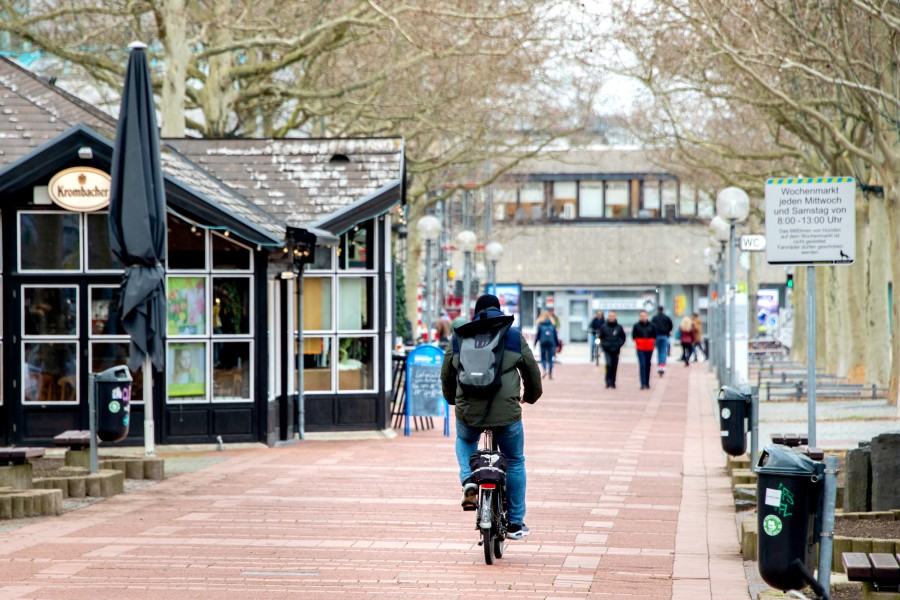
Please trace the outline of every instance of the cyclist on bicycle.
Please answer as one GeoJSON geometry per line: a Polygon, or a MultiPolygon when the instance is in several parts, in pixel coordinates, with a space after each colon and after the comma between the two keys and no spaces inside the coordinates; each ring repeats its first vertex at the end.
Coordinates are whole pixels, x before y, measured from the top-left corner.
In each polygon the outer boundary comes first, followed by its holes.
{"type": "MultiPolygon", "coordinates": [[[[527,342],[518,327],[509,327],[505,334],[503,350],[501,387],[491,399],[468,397],[458,384],[459,344],[451,343],[445,351],[441,375],[443,395],[448,402],[455,405],[456,423],[456,452],[463,489],[462,508],[474,507],[477,502],[478,486],[471,482],[470,456],[478,450],[478,441],[483,430],[491,429],[501,452],[505,455],[509,463],[506,486],[507,490],[508,539],[520,539],[529,534],[529,528],[524,524],[526,480],[524,449],[524,434],[521,403],[535,403],[542,393],[541,373],[527,342]]],[[[486,293],[476,300],[474,321],[502,316],[499,299],[486,293]]]]}
{"type": "Polygon", "coordinates": [[[591,360],[596,359],[596,354],[599,350],[596,343],[596,339],[600,337],[600,331],[606,321],[602,310],[597,310],[595,317],[590,321],[589,328],[591,333],[590,342],[591,360]]]}

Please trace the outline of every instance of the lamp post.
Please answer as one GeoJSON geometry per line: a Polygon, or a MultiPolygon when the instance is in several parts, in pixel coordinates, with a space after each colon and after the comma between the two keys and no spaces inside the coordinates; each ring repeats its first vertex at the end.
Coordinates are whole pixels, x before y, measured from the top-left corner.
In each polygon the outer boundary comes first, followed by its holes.
{"type": "Polygon", "coordinates": [[[719,216],[715,216],[711,221],[709,226],[713,241],[719,244],[718,265],[718,281],[717,306],[719,307],[717,321],[717,339],[721,340],[715,349],[717,376],[720,384],[724,384],[726,379],[725,375],[727,366],[725,345],[726,335],[726,325],[728,318],[726,301],[724,269],[725,247],[730,235],[730,228],[727,222],[719,216]]]}
{"type": "Polygon", "coordinates": [[[729,244],[730,248],[729,259],[729,325],[730,342],[729,351],[729,382],[733,385],[737,384],[736,355],[736,283],[735,279],[736,247],[735,232],[736,224],[745,220],[749,213],[749,197],[744,190],[733,186],[721,190],[717,196],[716,205],[717,214],[727,221],[729,225],[729,244]]]}
{"type": "Polygon", "coordinates": [[[428,338],[431,342],[430,335],[432,326],[435,321],[434,312],[434,304],[432,296],[432,279],[433,273],[431,252],[433,243],[440,235],[442,228],[440,221],[436,217],[429,215],[425,215],[417,222],[417,230],[421,238],[425,240],[426,251],[425,264],[425,288],[424,292],[425,304],[426,331],[428,332],[428,338]]]}
{"type": "Polygon", "coordinates": [[[501,243],[496,241],[492,241],[485,246],[485,252],[490,264],[490,270],[488,276],[488,283],[495,285],[494,292],[496,295],[496,278],[497,276],[496,265],[503,254],[503,247],[501,243]]]}
{"type": "MultiPolygon", "coordinates": [[[[714,286],[715,268],[717,260],[715,255],[716,250],[708,245],[703,251],[704,263],[708,268],[709,276],[707,292],[707,329],[710,341],[713,339],[715,332],[715,316],[714,305],[712,301],[712,297],[714,286]]],[[[710,355],[708,344],[705,350],[708,367],[708,371],[712,371],[715,362],[710,355]]],[[[703,341],[701,338],[700,342],[702,346],[703,341]]]]}
{"type": "Polygon", "coordinates": [[[471,287],[471,255],[477,245],[476,234],[470,230],[464,230],[457,233],[456,240],[463,252],[464,259],[463,302],[463,309],[465,317],[470,319],[469,308],[469,304],[471,296],[470,285],[471,287]]]}

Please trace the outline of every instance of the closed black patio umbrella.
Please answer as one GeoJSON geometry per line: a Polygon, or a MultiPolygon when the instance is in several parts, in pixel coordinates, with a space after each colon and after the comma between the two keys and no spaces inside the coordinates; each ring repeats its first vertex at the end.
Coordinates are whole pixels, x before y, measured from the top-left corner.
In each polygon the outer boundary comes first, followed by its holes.
{"type": "Polygon", "coordinates": [[[125,265],[120,308],[121,319],[131,338],[128,366],[132,369],[143,368],[145,417],[144,422],[145,453],[154,455],[155,431],[153,418],[152,365],[161,371],[164,366],[165,297],[166,223],[164,186],[159,151],[159,140],[153,95],[144,43],[132,43],[128,62],[119,115],[111,169],[112,186],[109,213],[110,246],[115,257],[125,265]]]}

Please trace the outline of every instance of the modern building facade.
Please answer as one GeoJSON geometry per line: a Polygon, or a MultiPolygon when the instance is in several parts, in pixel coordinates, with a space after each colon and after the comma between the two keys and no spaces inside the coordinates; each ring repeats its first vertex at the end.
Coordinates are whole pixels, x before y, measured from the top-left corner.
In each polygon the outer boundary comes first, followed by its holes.
{"type": "MultiPolygon", "coordinates": [[[[525,162],[496,182],[471,209],[481,242],[500,241],[504,256],[496,263],[496,283],[520,285],[519,310],[524,331],[532,330],[537,314],[551,306],[560,318],[562,339],[569,343],[589,340],[589,323],[597,310],[616,310],[621,323],[628,328],[638,320],[638,311],[663,306],[673,319],[698,311],[705,322],[710,274],[701,252],[709,243],[708,221],[715,213],[714,198],[688,188],[674,175],[654,166],[644,150],[633,147],[587,145],[546,153],[525,162]]],[[[463,215],[451,209],[441,212],[447,234],[441,245],[453,249],[452,232],[462,227],[463,215]]],[[[758,281],[784,286],[784,270],[756,264],[758,281]]],[[[747,268],[738,266],[737,280],[747,282],[747,268]]],[[[451,252],[447,263],[460,265],[458,254],[451,252]]]]}

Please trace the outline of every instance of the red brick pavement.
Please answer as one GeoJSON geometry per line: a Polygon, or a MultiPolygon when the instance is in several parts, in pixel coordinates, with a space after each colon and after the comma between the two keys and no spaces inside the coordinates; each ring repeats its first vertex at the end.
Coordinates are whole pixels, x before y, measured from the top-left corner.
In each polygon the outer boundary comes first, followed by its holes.
{"type": "Polygon", "coordinates": [[[305,441],[291,447],[226,452],[229,460],[56,518],[40,520],[0,537],[0,600],[190,599],[319,598],[461,598],[483,597],[575,599],[602,598],[748,599],[747,591],[705,368],[670,369],[665,379],[654,378],[651,391],[640,391],[635,365],[624,364],[617,390],[603,390],[600,369],[590,365],[562,365],[536,405],[526,407],[526,451],[529,481],[527,522],[533,532],[526,541],[510,542],[505,557],[486,567],[471,513],[461,512],[452,439],[442,438],[440,430],[415,433],[409,438],[350,441],[305,441]]]}

